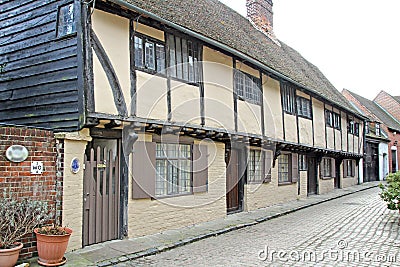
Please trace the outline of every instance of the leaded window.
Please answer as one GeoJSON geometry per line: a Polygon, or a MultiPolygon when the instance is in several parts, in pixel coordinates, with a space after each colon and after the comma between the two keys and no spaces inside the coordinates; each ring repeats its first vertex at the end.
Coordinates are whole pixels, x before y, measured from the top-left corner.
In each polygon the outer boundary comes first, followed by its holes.
{"type": "Polygon", "coordinates": [[[240,99],[256,104],[260,105],[261,103],[261,89],[260,79],[249,74],[247,74],[239,70],[234,70],[234,88],[237,95],[240,99]]]}
{"type": "Polygon", "coordinates": [[[308,99],[301,97],[298,96],[296,99],[297,105],[297,114],[300,116],[307,118],[312,118],[311,105],[311,101],[308,99]]]}
{"type": "Polygon", "coordinates": [[[293,114],[295,113],[295,90],[291,85],[284,83],[282,83],[281,86],[282,102],[283,110],[288,113],[293,114]]]}
{"type": "Polygon", "coordinates": [[[323,176],[326,177],[332,177],[332,160],[329,158],[323,158],[323,176]]]}
{"type": "Polygon", "coordinates": [[[261,150],[250,150],[249,153],[249,159],[247,171],[248,182],[262,182],[263,178],[262,171],[262,154],[261,150]]]}
{"type": "Polygon", "coordinates": [[[165,46],[160,42],[150,39],[146,37],[138,36],[134,37],[135,61],[135,66],[140,69],[158,73],[165,74],[165,46]]]}
{"type": "Polygon", "coordinates": [[[278,182],[281,183],[287,183],[291,182],[290,175],[290,171],[291,167],[290,163],[291,159],[290,154],[281,154],[278,158],[278,182]]]}
{"type": "Polygon", "coordinates": [[[191,186],[192,176],[191,172],[192,166],[192,149],[190,144],[172,144],[156,143],[156,196],[168,196],[186,194],[191,193],[192,184],[191,186]]]}
{"type": "Polygon", "coordinates": [[[197,42],[180,37],[170,34],[167,36],[169,51],[169,65],[171,77],[172,77],[188,82],[193,83],[197,83],[201,81],[201,69],[199,61],[199,54],[200,46],[197,42]]]}

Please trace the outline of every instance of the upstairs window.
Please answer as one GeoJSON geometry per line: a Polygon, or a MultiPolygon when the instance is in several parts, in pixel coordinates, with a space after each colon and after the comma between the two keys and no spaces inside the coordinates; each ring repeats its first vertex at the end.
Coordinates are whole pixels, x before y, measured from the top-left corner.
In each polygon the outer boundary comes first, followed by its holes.
{"type": "Polygon", "coordinates": [[[239,98],[255,104],[261,105],[261,82],[259,78],[253,76],[240,71],[241,70],[234,70],[234,89],[239,98]]]}
{"type": "Polygon", "coordinates": [[[365,128],[366,134],[369,134],[370,132],[370,125],[369,124],[371,123],[367,122],[366,121],[365,128]]]}
{"type": "Polygon", "coordinates": [[[358,123],[351,119],[348,119],[348,133],[351,134],[358,136],[359,136],[359,123],[358,123]]]}
{"type": "Polygon", "coordinates": [[[167,40],[169,49],[169,66],[172,77],[191,83],[197,83],[201,81],[201,69],[199,61],[199,55],[200,45],[193,41],[170,34],[167,36],[167,40]]]}
{"type": "Polygon", "coordinates": [[[312,118],[311,107],[311,101],[308,99],[301,97],[297,96],[296,100],[297,104],[297,114],[300,116],[311,119],[312,118]]]}
{"type": "Polygon", "coordinates": [[[165,74],[165,46],[161,43],[143,36],[134,36],[135,62],[135,67],[152,72],[156,72],[158,73],[165,74]]]}
{"type": "Polygon", "coordinates": [[[341,128],[341,118],[339,114],[331,111],[329,110],[325,110],[326,125],[329,127],[331,127],[340,130],[341,128]]]}
{"type": "Polygon", "coordinates": [[[76,32],[76,24],[74,8],[74,3],[69,3],[71,4],[64,5],[60,7],[59,7],[57,23],[57,37],[61,37],[66,36],[72,34],[76,32]]]}
{"type": "Polygon", "coordinates": [[[282,101],[283,110],[288,113],[293,114],[295,113],[295,89],[290,85],[285,83],[281,83],[281,87],[282,101]]]}
{"type": "Polygon", "coordinates": [[[381,134],[380,125],[379,123],[376,123],[376,127],[375,132],[377,133],[374,133],[378,136],[382,135],[381,134]]]}

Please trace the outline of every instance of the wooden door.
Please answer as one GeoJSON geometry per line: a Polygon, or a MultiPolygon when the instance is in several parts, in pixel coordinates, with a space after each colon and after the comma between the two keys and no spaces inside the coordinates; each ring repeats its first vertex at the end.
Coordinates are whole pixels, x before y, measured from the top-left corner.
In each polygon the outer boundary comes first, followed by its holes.
{"type": "Polygon", "coordinates": [[[232,149],[229,153],[229,157],[227,166],[226,179],[226,192],[227,211],[228,213],[232,212],[239,211],[241,207],[240,198],[240,190],[239,167],[239,159],[238,150],[232,149]]]}
{"type": "Polygon", "coordinates": [[[317,182],[317,178],[316,159],[315,157],[308,157],[307,162],[308,160],[308,174],[307,191],[308,195],[317,194],[317,186],[318,186],[317,182]]]}
{"type": "Polygon", "coordinates": [[[334,181],[334,186],[337,190],[338,189],[341,187],[340,182],[340,166],[342,161],[338,160],[335,161],[336,166],[335,171],[336,171],[334,181]]]}
{"type": "Polygon", "coordinates": [[[84,193],[84,213],[83,242],[83,246],[102,242],[119,238],[120,196],[120,142],[116,140],[108,140],[110,141],[92,142],[99,145],[89,149],[85,156],[84,193]]]}

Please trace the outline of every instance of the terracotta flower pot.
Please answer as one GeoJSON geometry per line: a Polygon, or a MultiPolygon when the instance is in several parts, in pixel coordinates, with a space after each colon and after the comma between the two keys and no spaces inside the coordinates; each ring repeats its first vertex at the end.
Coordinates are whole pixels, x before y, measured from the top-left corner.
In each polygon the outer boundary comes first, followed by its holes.
{"type": "Polygon", "coordinates": [[[37,249],[39,258],[38,259],[38,263],[45,266],[56,266],[64,264],[66,260],[64,257],[65,251],[66,251],[70,236],[72,233],[72,229],[68,228],[65,228],[67,234],[63,235],[46,235],[38,233],[39,228],[34,230],[36,235],[37,243],[37,249]]]}
{"type": "Polygon", "coordinates": [[[23,245],[22,243],[19,243],[16,247],[8,249],[0,249],[0,266],[3,267],[13,267],[17,261],[19,256],[20,250],[22,249],[23,245]]]}

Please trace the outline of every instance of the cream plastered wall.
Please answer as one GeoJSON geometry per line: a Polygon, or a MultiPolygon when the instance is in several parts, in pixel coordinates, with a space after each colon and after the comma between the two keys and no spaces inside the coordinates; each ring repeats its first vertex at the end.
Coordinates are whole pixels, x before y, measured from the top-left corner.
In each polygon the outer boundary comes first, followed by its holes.
{"type": "MultiPolygon", "coordinates": [[[[353,177],[343,177],[342,180],[342,188],[351,187],[349,186],[357,185],[358,183],[358,166],[356,165],[355,170],[355,176],[353,177]]],[[[343,166],[341,169],[341,170],[343,174],[343,166]]],[[[353,164],[356,164],[356,163],[354,160],[353,164]]],[[[343,165],[344,163],[340,164],[343,165]]]]}
{"type": "Polygon", "coordinates": [[[327,125],[326,130],[327,146],[328,149],[333,149],[335,148],[334,143],[335,142],[334,137],[334,129],[332,127],[328,127],[327,125]]]}
{"type": "MultiPolygon", "coordinates": [[[[209,164],[208,175],[208,193],[197,193],[192,195],[168,198],[156,200],[145,199],[141,200],[132,200],[130,191],[128,207],[128,233],[129,237],[136,237],[161,232],[165,230],[178,228],[216,219],[226,217],[226,200],[225,196],[226,192],[225,157],[225,144],[219,143],[200,141],[195,141],[195,143],[208,144],[208,160],[209,164]]],[[[140,140],[151,141],[151,136],[139,137],[140,140]]],[[[130,182],[129,189],[132,185],[132,177],[130,177],[130,182]]]]}
{"type": "Polygon", "coordinates": [[[353,153],[354,151],[354,135],[350,134],[348,134],[348,152],[349,152],[353,153]]]}
{"type": "Polygon", "coordinates": [[[259,78],[260,76],[260,72],[257,70],[247,65],[246,64],[236,60],[236,68],[241,71],[249,74],[255,77],[259,78]]]}
{"type": "Polygon", "coordinates": [[[172,121],[176,122],[180,122],[187,123],[192,125],[194,124],[201,125],[200,102],[200,91],[199,87],[195,86],[172,80],[171,81],[171,105],[172,121]]]}
{"type": "Polygon", "coordinates": [[[226,129],[233,131],[235,127],[234,124],[234,113],[233,90],[233,79],[232,58],[203,45],[203,67],[204,91],[205,125],[210,127],[226,129]]]}
{"type": "Polygon", "coordinates": [[[64,164],[63,191],[62,214],[62,224],[73,229],[73,234],[71,235],[67,250],[71,251],[82,247],[83,217],[83,192],[84,170],[84,157],[87,143],[91,141],[89,129],[84,129],[79,132],[63,133],[59,133],[55,134],[56,139],[64,139],[64,164]],[[79,171],[75,174],[71,172],[70,168],[73,157],[79,160],[81,167],[79,171]]]}
{"type": "Polygon", "coordinates": [[[325,138],[325,115],[324,106],[322,102],[318,100],[314,99],[312,101],[313,114],[314,126],[314,136],[315,146],[320,147],[326,147],[325,138]]]}
{"type": "Polygon", "coordinates": [[[264,109],[265,131],[266,136],[278,139],[283,140],[283,130],[282,111],[281,100],[280,85],[279,81],[265,75],[263,75],[263,79],[264,109]]]}
{"type": "MultiPolygon", "coordinates": [[[[92,21],[93,29],[99,39],[109,58],[115,71],[124,96],[128,108],[130,104],[130,67],[129,32],[129,20],[125,18],[105,12],[96,9],[92,16],[92,21]]],[[[96,55],[93,50],[93,61],[95,110],[97,112],[113,114],[118,114],[114,104],[112,91],[105,73],[96,55]]]]}
{"type": "Polygon", "coordinates": [[[167,98],[167,79],[153,75],[140,71],[136,71],[137,77],[137,115],[138,117],[155,119],[166,120],[168,115],[167,98]]]}
{"type": "Polygon", "coordinates": [[[285,134],[285,140],[287,141],[294,142],[298,142],[297,135],[297,127],[296,116],[294,115],[286,114],[285,112],[284,116],[285,134]]]}
{"type": "Polygon", "coordinates": [[[298,119],[300,143],[303,144],[313,145],[313,137],[312,120],[304,118],[299,117],[298,119]]]}
{"type": "Polygon", "coordinates": [[[334,130],[335,138],[335,150],[342,150],[342,146],[341,131],[336,129],[334,130]]]}
{"type": "Polygon", "coordinates": [[[238,119],[238,130],[239,132],[250,133],[261,135],[262,134],[261,123],[261,106],[259,105],[253,104],[246,101],[239,100],[237,101],[238,119]]]}
{"type": "Polygon", "coordinates": [[[287,202],[298,198],[297,189],[297,183],[292,184],[288,185],[278,185],[278,168],[276,167],[271,169],[271,183],[255,184],[249,184],[245,185],[245,210],[249,211],[273,205],[275,204],[287,202]]]}
{"type": "Polygon", "coordinates": [[[302,198],[306,198],[308,194],[308,175],[307,171],[300,171],[299,174],[300,174],[299,178],[300,184],[300,197],[302,198]]]}
{"type": "Polygon", "coordinates": [[[138,32],[142,34],[146,35],[159,40],[161,41],[165,41],[164,32],[160,30],[154,28],[143,24],[141,23],[137,23],[136,20],[133,24],[134,29],[138,32]]]}
{"type": "Polygon", "coordinates": [[[310,95],[307,94],[299,90],[296,90],[296,95],[300,96],[307,99],[310,99],[310,95]]]}

